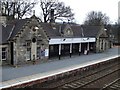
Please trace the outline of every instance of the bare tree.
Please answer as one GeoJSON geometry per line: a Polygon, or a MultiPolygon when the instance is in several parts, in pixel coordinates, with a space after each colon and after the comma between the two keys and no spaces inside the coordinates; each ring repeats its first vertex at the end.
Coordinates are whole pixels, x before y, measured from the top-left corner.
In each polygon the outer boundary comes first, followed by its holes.
{"type": "Polygon", "coordinates": [[[97,12],[93,11],[88,14],[86,19],[84,23],[86,25],[105,25],[109,24],[110,20],[109,22],[109,17],[105,15],[107,14],[105,14],[101,13],[103,12],[97,12]]]}
{"type": "Polygon", "coordinates": [[[59,2],[56,0],[40,0],[40,7],[42,11],[43,17],[44,22],[49,22],[50,21],[50,17],[51,9],[54,9],[54,18],[55,20],[59,18],[57,17],[64,17],[70,20],[73,20],[74,18],[74,14],[72,12],[71,8],[68,6],[66,7],[63,2],[59,2]]]}
{"type": "Polygon", "coordinates": [[[2,0],[2,14],[5,15],[9,17],[21,19],[24,15],[29,14],[30,14],[36,3],[34,2],[35,1],[31,2],[27,0],[26,1],[22,0],[13,0],[15,1],[7,0],[2,0]]]}

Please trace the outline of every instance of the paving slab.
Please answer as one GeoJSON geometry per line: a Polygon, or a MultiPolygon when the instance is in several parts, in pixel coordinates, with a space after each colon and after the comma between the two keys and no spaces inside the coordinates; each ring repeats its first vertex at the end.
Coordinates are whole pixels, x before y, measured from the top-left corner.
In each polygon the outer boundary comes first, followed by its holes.
{"type": "Polygon", "coordinates": [[[13,85],[17,83],[26,82],[32,80],[36,80],[42,78],[46,76],[46,77],[53,74],[53,73],[55,74],[56,73],[65,72],[65,70],[70,70],[71,68],[74,69],[81,66],[89,65],[94,62],[97,61],[108,59],[112,57],[119,56],[120,54],[117,52],[119,52],[119,48],[118,47],[114,47],[114,48],[108,50],[102,53],[98,53],[87,55],[76,56],[72,56],[72,58],[66,58],[62,60],[58,60],[51,62],[44,63],[40,64],[25,66],[16,68],[12,67],[3,67],[2,70],[2,85],[0,85],[0,87],[2,86],[9,85],[7,84],[12,85],[13,85]],[[5,82],[7,83],[4,83],[5,82]]]}

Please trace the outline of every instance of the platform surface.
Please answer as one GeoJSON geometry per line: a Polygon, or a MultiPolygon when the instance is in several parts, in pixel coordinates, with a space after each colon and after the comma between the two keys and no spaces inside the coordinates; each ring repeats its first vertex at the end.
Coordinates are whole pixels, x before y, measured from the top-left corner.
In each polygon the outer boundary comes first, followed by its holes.
{"type": "Polygon", "coordinates": [[[3,88],[16,85],[22,83],[28,82],[34,80],[40,79],[45,77],[50,76],[54,74],[58,74],[59,73],[64,72],[77,68],[83,67],[91,64],[95,62],[101,62],[105,60],[109,60],[108,59],[120,56],[119,51],[120,48],[116,47],[113,48],[108,50],[102,53],[96,53],[87,55],[83,55],[79,56],[80,55],[72,56],[70,59],[69,57],[67,58],[61,59],[63,60],[58,60],[58,57],[56,60],[49,62],[40,64],[30,65],[28,67],[28,65],[16,68],[7,66],[5,67],[0,67],[1,72],[0,77],[2,77],[1,80],[0,85],[0,89],[3,88]]]}

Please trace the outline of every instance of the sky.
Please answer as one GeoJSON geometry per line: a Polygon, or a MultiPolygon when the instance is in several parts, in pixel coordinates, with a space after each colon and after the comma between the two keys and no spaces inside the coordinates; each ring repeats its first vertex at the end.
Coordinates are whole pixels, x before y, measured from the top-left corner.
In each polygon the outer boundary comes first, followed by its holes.
{"type": "MultiPolygon", "coordinates": [[[[57,1],[64,2],[65,4],[65,6],[70,6],[72,10],[75,15],[74,18],[75,16],[75,22],[79,24],[82,24],[86,18],[88,13],[91,11],[101,11],[101,12],[106,14],[106,17],[107,15],[110,19],[110,22],[113,23],[117,22],[118,20],[118,3],[120,0],[59,0],[57,1]]],[[[40,15],[40,12],[37,11],[37,15],[41,16],[40,15]]]]}

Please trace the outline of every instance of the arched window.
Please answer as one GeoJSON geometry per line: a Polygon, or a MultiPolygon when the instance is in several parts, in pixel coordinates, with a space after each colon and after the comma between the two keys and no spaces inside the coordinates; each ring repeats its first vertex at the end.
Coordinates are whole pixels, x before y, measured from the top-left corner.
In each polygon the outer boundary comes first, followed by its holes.
{"type": "Polygon", "coordinates": [[[36,42],[36,38],[33,38],[32,41],[34,44],[36,42]]]}

